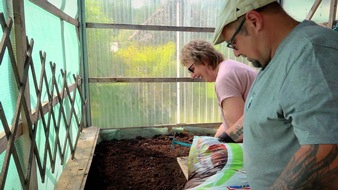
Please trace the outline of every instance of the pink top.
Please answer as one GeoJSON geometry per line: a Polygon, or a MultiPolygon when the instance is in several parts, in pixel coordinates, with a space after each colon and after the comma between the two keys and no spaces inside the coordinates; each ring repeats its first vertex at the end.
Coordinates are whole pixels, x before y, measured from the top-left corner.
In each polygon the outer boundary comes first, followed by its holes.
{"type": "Polygon", "coordinates": [[[218,72],[217,77],[215,83],[215,89],[218,100],[218,103],[221,109],[223,124],[226,129],[228,128],[225,121],[221,104],[224,99],[231,97],[242,97],[244,101],[245,101],[252,84],[258,72],[253,68],[243,63],[233,60],[229,59],[220,63],[218,72]]]}

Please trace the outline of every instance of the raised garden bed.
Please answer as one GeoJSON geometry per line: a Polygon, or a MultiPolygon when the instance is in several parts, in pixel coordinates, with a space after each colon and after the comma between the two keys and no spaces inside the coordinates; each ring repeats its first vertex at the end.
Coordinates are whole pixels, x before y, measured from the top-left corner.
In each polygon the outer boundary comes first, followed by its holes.
{"type": "MultiPolygon", "coordinates": [[[[186,182],[186,179],[177,161],[177,157],[183,157],[188,156],[190,148],[185,146],[177,145],[171,146],[173,133],[169,135],[157,135],[151,138],[136,137],[135,139],[127,139],[103,141],[96,145],[95,151],[90,169],[85,186],[85,190],[96,189],[136,189],[140,190],[144,189],[179,190],[183,189],[186,182]]],[[[193,135],[188,133],[181,133],[176,135],[176,140],[188,143],[192,143],[193,135]]]]}

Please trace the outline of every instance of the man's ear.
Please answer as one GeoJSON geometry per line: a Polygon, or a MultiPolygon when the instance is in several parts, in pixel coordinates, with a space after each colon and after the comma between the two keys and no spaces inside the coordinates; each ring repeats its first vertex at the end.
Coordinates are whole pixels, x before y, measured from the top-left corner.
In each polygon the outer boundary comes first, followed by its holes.
{"type": "Polygon", "coordinates": [[[249,11],[246,15],[246,21],[247,27],[251,27],[255,29],[254,30],[258,31],[262,29],[263,27],[263,18],[261,14],[262,13],[260,13],[255,10],[251,10],[253,11],[249,11]]]}

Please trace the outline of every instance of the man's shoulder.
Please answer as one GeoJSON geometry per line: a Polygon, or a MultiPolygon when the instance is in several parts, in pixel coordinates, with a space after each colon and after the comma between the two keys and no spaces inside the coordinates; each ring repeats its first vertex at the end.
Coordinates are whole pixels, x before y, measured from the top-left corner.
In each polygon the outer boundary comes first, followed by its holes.
{"type": "Polygon", "coordinates": [[[295,28],[294,36],[295,34],[295,38],[298,38],[298,41],[301,40],[305,43],[310,43],[316,45],[329,46],[336,45],[337,47],[338,41],[338,32],[337,32],[333,30],[319,25],[312,21],[306,20],[305,20],[299,24],[300,25],[295,28]]]}
{"type": "Polygon", "coordinates": [[[279,58],[287,59],[289,60],[302,58],[302,59],[306,58],[310,59],[310,55],[316,55],[315,51],[322,51],[322,49],[328,47],[332,50],[329,51],[338,51],[338,32],[329,29],[318,25],[312,21],[305,20],[297,25],[283,41],[278,49],[278,54],[280,54],[279,58]]]}

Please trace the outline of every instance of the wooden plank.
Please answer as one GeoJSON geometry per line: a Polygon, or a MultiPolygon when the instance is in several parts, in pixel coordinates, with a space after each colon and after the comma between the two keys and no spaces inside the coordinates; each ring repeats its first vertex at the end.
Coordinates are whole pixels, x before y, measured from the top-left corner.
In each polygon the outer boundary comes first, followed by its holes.
{"type": "MultiPolygon", "coordinates": [[[[24,1],[20,0],[13,0],[12,5],[13,3],[14,27],[15,43],[16,51],[15,49],[16,56],[15,54],[16,60],[16,66],[12,65],[13,68],[14,74],[19,74],[20,77],[16,76],[16,80],[23,80],[24,69],[26,61],[27,53],[29,46],[27,42],[26,28],[25,15],[24,1]]],[[[28,166],[29,156],[31,145],[31,141],[29,133],[31,124],[30,118],[24,112],[31,112],[31,108],[29,83],[28,81],[22,85],[26,85],[25,94],[24,108],[22,109],[21,116],[21,124],[23,144],[23,158],[22,163],[25,163],[20,167],[25,168],[30,168],[30,173],[26,175],[27,181],[27,185],[23,188],[34,189],[38,188],[36,165],[35,159],[33,160],[32,165],[28,166]]],[[[10,59],[13,65],[14,63],[13,58],[10,59]]],[[[20,84],[17,84],[19,88],[20,84]]]]}
{"type": "Polygon", "coordinates": [[[87,127],[89,128],[84,128],[80,136],[75,154],[75,160],[69,159],[56,185],[55,190],[71,190],[84,189],[86,181],[90,168],[93,157],[100,129],[96,127],[87,127]]]}
{"type": "Polygon", "coordinates": [[[54,5],[50,3],[46,0],[29,0],[33,3],[50,13],[71,24],[76,25],[74,26],[79,27],[79,22],[75,19],[71,17],[65,13],[61,10],[54,6],[54,5]]]}
{"type": "Polygon", "coordinates": [[[202,27],[187,27],[171,26],[151,25],[141,25],[125,24],[121,24],[101,23],[93,23],[87,22],[86,24],[86,28],[92,28],[111,29],[117,29],[136,30],[144,30],[163,31],[168,31],[191,32],[207,32],[212,33],[216,29],[212,28],[202,27]]]}
{"type": "Polygon", "coordinates": [[[337,4],[337,0],[331,0],[330,7],[329,19],[328,26],[331,30],[336,22],[335,20],[336,20],[335,16],[336,18],[337,4]]]}
{"type": "Polygon", "coordinates": [[[120,83],[125,82],[129,83],[134,82],[139,82],[143,83],[148,82],[146,83],[161,82],[206,82],[200,79],[193,79],[188,77],[176,78],[115,78],[109,77],[111,78],[105,77],[92,77],[90,78],[89,79],[89,83],[120,83]]]}
{"type": "Polygon", "coordinates": [[[177,161],[179,164],[184,175],[187,180],[188,180],[188,157],[177,157],[177,161]]]}
{"type": "Polygon", "coordinates": [[[310,10],[307,16],[306,17],[307,20],[311,20],[311,19],[315,13],[318,7],[322,0],[316,0],[310,10]]]}

